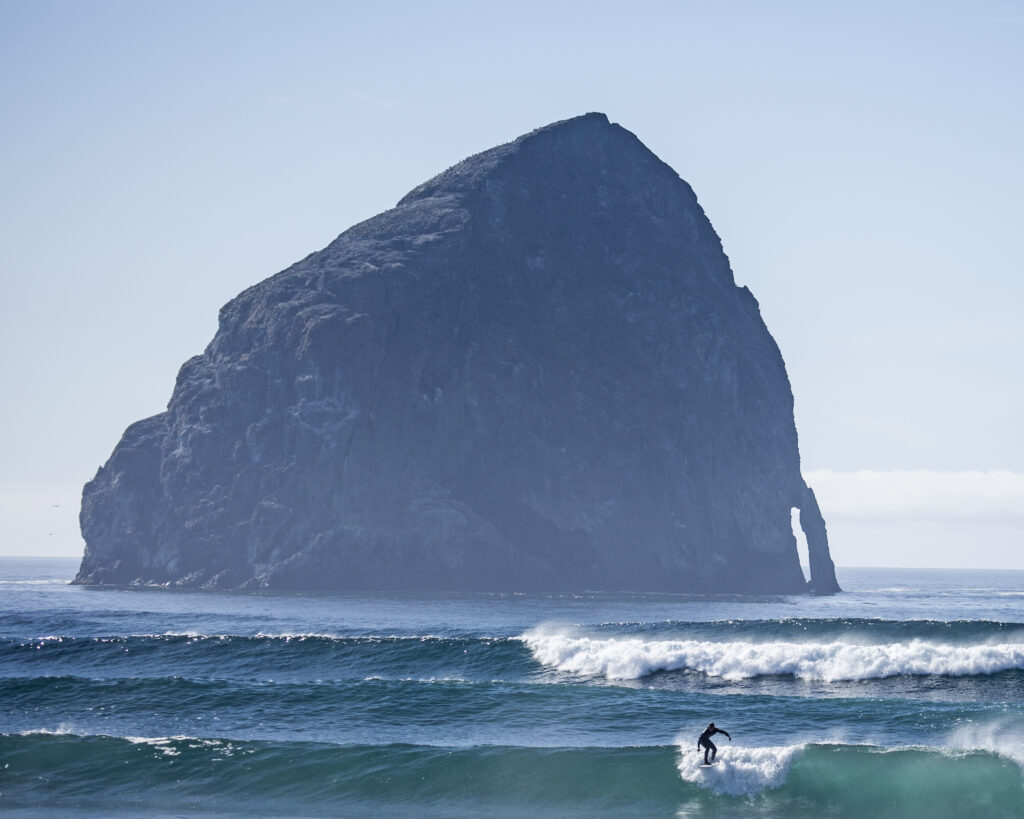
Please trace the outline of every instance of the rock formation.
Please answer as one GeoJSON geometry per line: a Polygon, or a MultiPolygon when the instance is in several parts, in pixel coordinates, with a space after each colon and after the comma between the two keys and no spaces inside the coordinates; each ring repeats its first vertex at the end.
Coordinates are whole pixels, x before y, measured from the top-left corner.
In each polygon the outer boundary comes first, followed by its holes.
{"type": "Polygon", "coordinates": [[[722,246],[690,187],[628,131],[595,113],[545,127],[466,160],[410,192],[396,207],[346,231],[327,247],[242,293],[221,310],[218,331],[206,351],[182,365],[167,411],[129,426],[107,463],[85,487],[80,522],[87,547],[76,583],[152,584],[225,589],[622,590],[783,593],[838,591],[821,513],[800,472],[792,395],[782,358],[747,287],[737,287],[722,246]],[[808,586],[799,565],[790,512],[796,506],[808,538],[812,579],[808,586]]]}

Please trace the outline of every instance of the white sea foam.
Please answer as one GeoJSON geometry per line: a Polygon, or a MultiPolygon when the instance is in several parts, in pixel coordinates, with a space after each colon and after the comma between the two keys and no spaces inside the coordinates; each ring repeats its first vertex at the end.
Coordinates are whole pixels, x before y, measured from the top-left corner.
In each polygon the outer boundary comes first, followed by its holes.
{"type": "Polygon", "coordinates": [[[253,636],[260,639],[301,640],[329,640],[359,642],[392,642],[405,641],[434,642],[461,639],[457,636],[447,636],[431,634],[363,633],[307,632],[269,632],[259,631],[253,636]]]}
{"type": "Polygon", "coordinates": [[[973,723],[962,725],[952,732],[946,743],[945,752],[962,753],[980,750],[991,752],[1014,762],[1024,770],[1024,728],[1019,723],[1012,721],[997,720],[989,723],[973,723]]]}
{"type": "Polygon", "coordinates": [[[132,744],[139,744],[153,747],[165,756],[171,757],[180,755],[180,751],[170,743],[186,740],[189,738],[180,734],[179,736],[154,737],[128,736],[124,737],[126,741],[132,744]]]}
{"type": "Polygon", "coordinates": [[[19,736],[68,736],[82,738],[92,738],[122,740],[133,745],[143,745],[151,747],[166,756],[176,756],[181,754],[177,746],[183,746],[190,749],[207,748],[229,752],[234,749],[232,741],[214,738],[206,738],[183,735],[155,736],[142,736],[130,735],[122,736],[98,733],[80,732],[68,723],[61,723],[56,729],[40,728],[20,732],[19,736]]]}
{"type": "Polygon", "coordinates": [[[69,723],[63,722],[55,729],[49,729],[45,728],[28,730],[19,732],[19,736],[31,736],[35,735],[52,736],[75,736],[77,735],[73,727],[69,723]]]}
{"type": "Polygon", "coordinates": [[[692,670],[733,681],[766,675],[792,675],[802,679],[830,681],[871,679],[902,675],[936,675],[955,676],[988,674],[1010,669],[1024,669],[1024,643],[956,645],[920,640],[874,644],[840,642],[655,640],[632,637],[589,637],[574,631],[557,631],[541,627],[525,633],[522,638],[540,664],[566,672],[617,679],[636,679],[657,671],[692,670]]]}
{"type": "Polygon", "coordinates": [[[804,745],[747,748],[741,747],[720,748],[716,763],[712,766],[703,767],[703,750],[699,754],[694,747],[677,739],[680,745],[680,756],[677,766],[683,779],[720,794],[751,796],[767,789],[779,787],[784,783],[792,761],[804,749],[804,745]]]}

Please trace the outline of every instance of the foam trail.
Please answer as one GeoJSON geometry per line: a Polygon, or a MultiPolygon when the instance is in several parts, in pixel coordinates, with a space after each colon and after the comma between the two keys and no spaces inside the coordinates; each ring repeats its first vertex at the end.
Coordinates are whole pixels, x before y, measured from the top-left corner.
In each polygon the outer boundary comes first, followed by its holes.
{"type": "Polygon", "coordinates": [[[902,675],[927,675],[958,676],[990,674],[1013,669],[1024,669],[1024,643],[953,645],[920,640],[874,644],[835,642],[653,640],[630,637],[598,638],[540,628],[527,632],[522,638],[538,662],[560,671],[618,679],[636,679],[657,671],[692,670],[733,681],[766,675],[792,675],[799,678],[826,681],[871,679],[902,675]]]}
{"type": "Polygon", "coordinates": [[[751,796],[767,789],[777,788],[785,782],[791,763],[806,746],[800,745],[749,748],[735,747],[721,748],[715,765],[703,768],[703,751],[697,752],[694,746],[684,745],[679,739],[680,745],[680,756],[677,766],[681,776],[685,780],[718,793],[739,796],[751,796]]]}

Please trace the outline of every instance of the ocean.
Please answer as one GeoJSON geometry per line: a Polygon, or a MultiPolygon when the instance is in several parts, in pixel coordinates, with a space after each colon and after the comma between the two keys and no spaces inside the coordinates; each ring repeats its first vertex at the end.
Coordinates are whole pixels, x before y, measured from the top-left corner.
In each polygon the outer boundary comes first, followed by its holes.
{"type": "Polygon", "coordinates": [[[0,559],[0,811],[15,816],[495,816],[1024,817],[1024,572],[839,569],[843,593],[833,597],[616,594],[232,594],[87,588],[67,585],[77,568],[76,559],[0,559]],[[718,764],[703,768],[696,737],[711,720],[732,736],[717,735],[718,764]]]}

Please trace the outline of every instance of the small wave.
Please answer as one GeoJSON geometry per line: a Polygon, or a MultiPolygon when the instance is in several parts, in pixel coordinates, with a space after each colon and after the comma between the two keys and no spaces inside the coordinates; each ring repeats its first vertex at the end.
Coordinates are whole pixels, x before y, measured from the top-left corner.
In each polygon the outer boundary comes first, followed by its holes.
{"type": "Polygon", "coordinates": [[[637,679],[659,671],[695,671],[733,681],[768,675],[788,675],[809,680],[831,681],[877,679],[900,675],[927,675],[950,676],[984,675],[1024,668],[1024,644],[1012,643],[969,645],[952,645],[915,639],[904,642],[866,644],[838,642],[662,640],[627,637],[594,637],[539,628],[529,631],[521,637],[539,663],[561,671],[618,680],[637,679]]]}
{"type": "Polygon", "coordinates": [[[6,579],[0,579],[0,586],[5,586],[9,585],[16,586],[28,586],[51,585],[65,585],[69,582],[68,579],[22,579],[18,580],[6,579]]]}
{"type": "Polygon", "coordinates": [[[52,634],[30,640],[0,638],[0,662],[36,675],[80,675],[107,678],[182,674],[197,678],[273,679],[356,678],[375,676],[401,679],[454,677],[493,679],[528,674],[534,663],[520,640],[506,637],[411,635],[385,635],[330,637],[319,635],[211,635],[180,632],[172,634],[147,634],[126,636],[68,637],[52,634]]]}
{"type": "Polygon", "coordinates": [[[61,723],[56,729],[42,728],[23,731],[16,734],[23,737],[42,736],[67,736],[76,735],[77,733],[73,727],[66,723],[61,723]]]}

